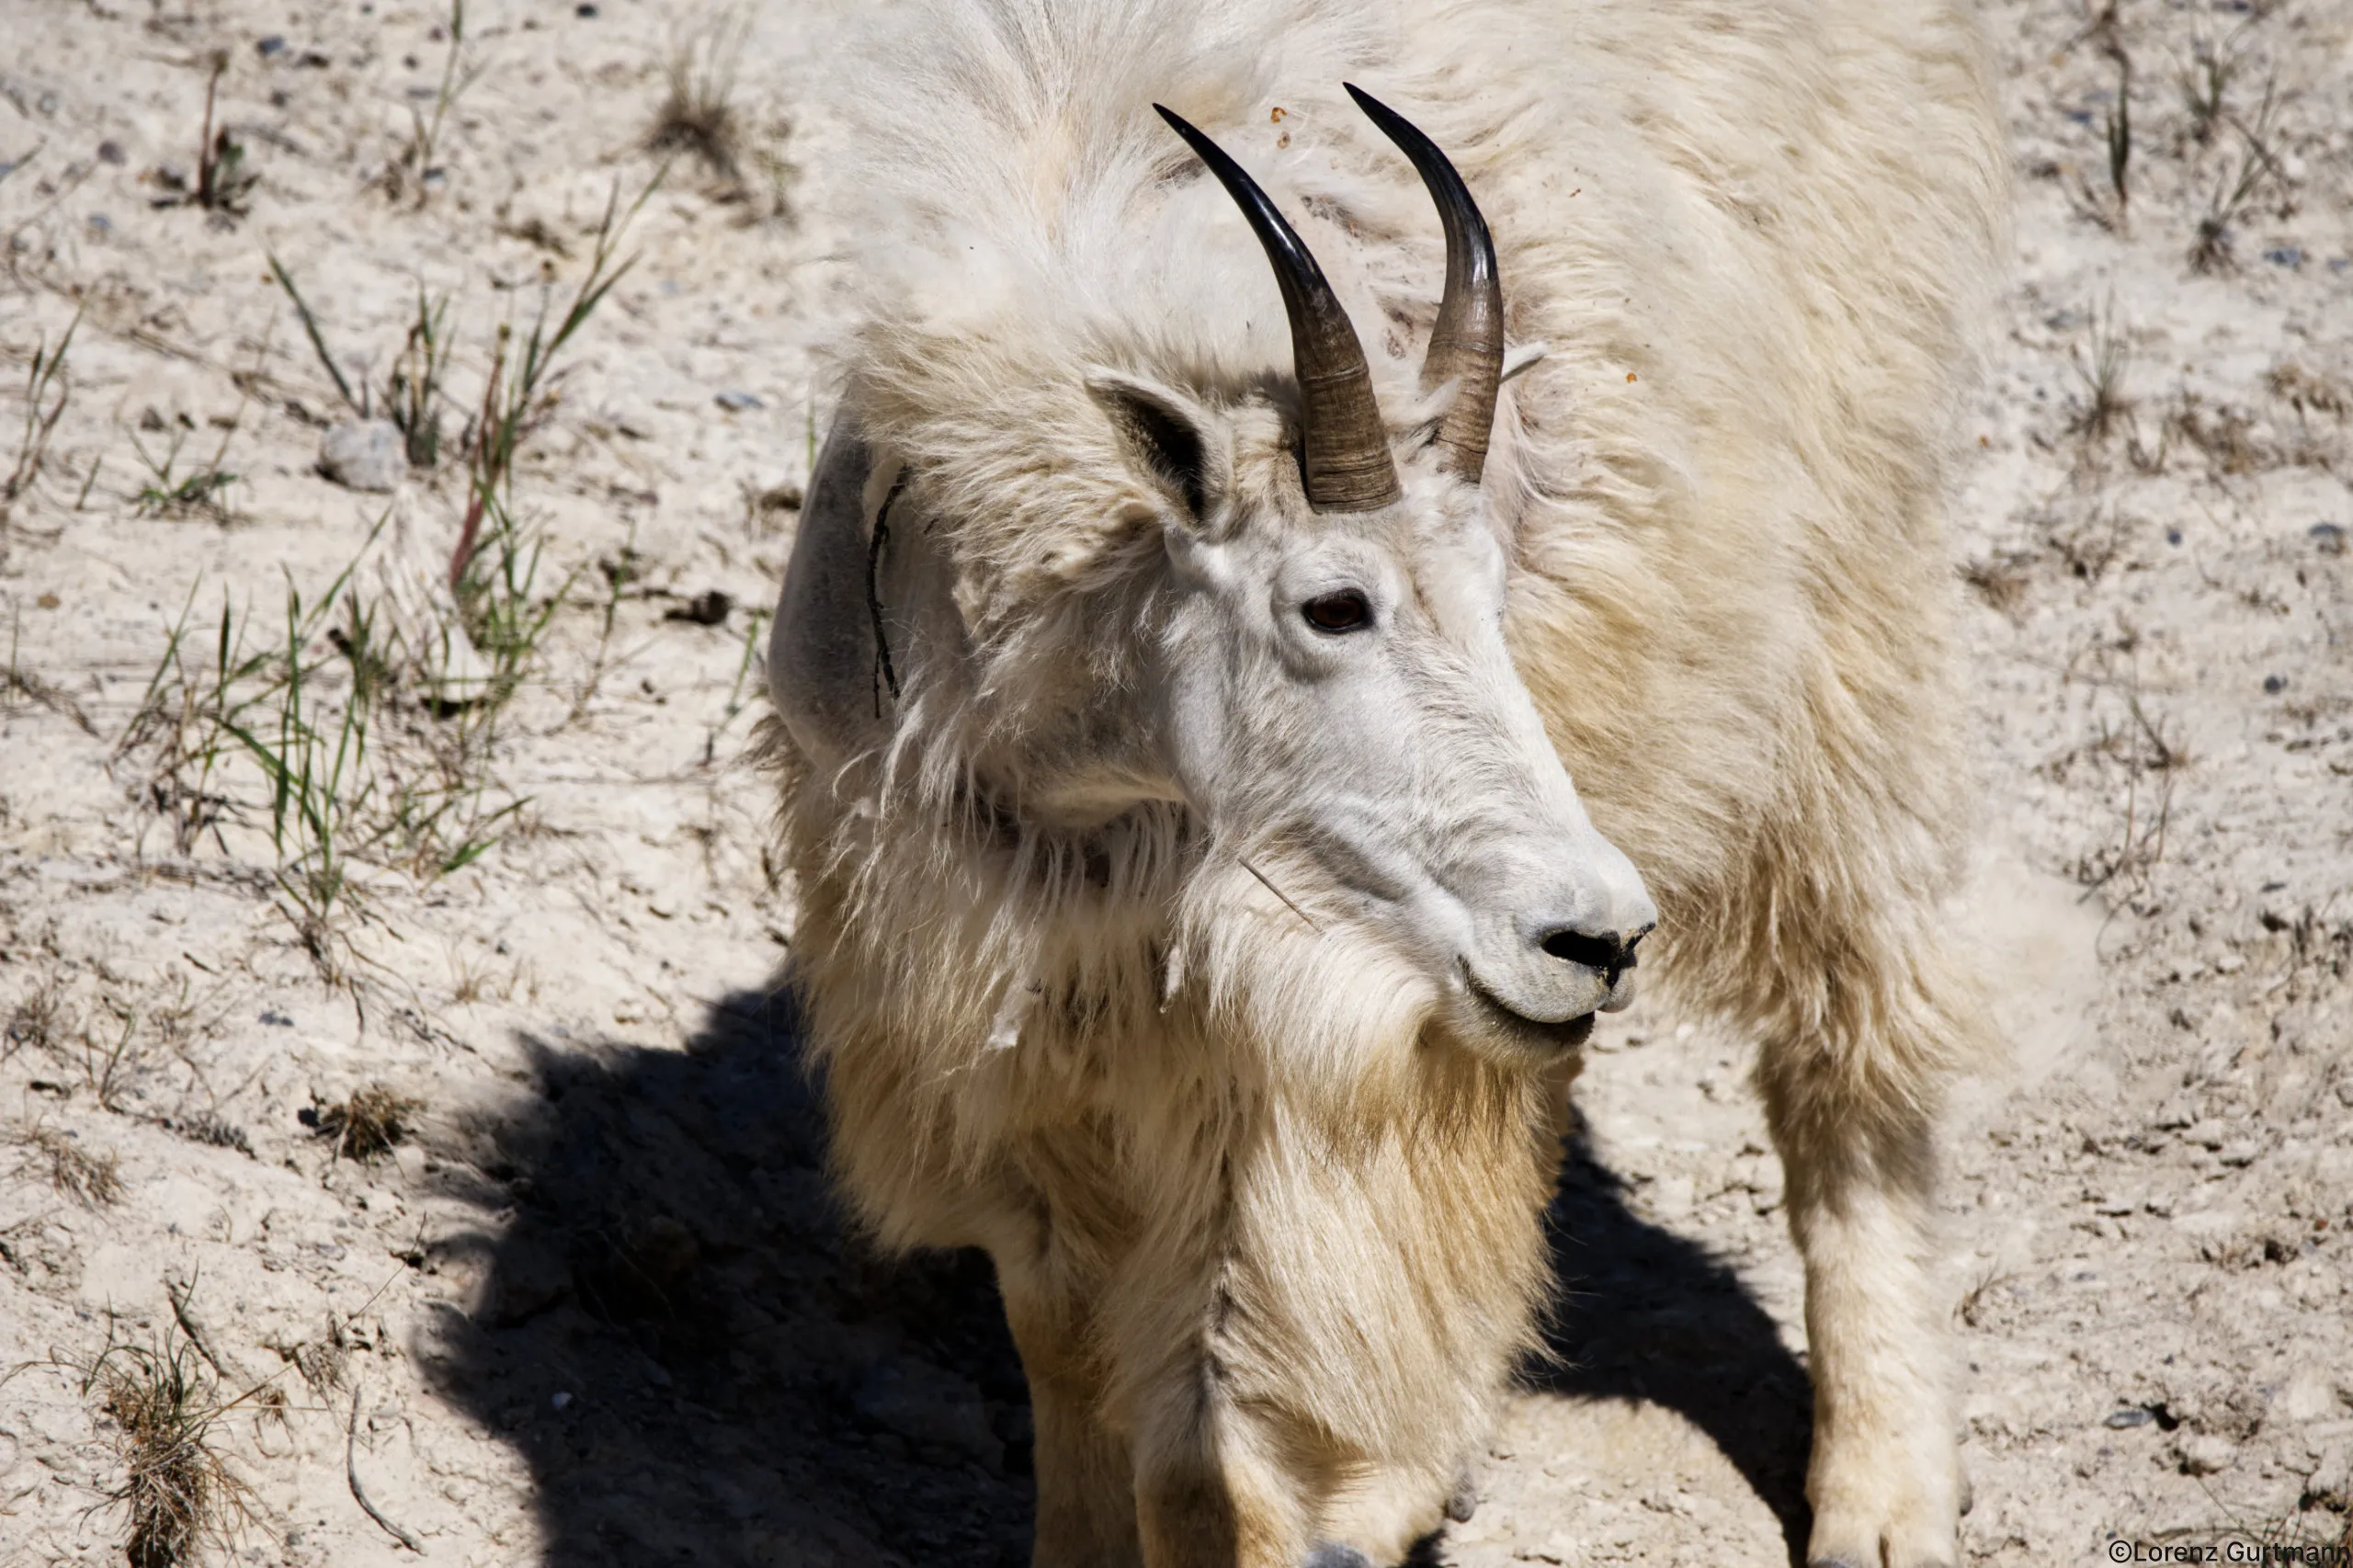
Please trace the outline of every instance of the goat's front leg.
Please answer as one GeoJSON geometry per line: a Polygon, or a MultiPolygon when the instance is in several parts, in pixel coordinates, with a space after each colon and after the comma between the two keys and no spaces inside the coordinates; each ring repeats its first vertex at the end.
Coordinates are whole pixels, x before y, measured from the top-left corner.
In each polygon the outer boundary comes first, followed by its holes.
{"type": "MultiPolygon", "coordinates": [[[[1136,1508],[1147,1568],[1298,1568],[1315,1560],[1297,1505],[1296,1490],[1282,1472],[1260,1424],[1231,1402],[1213,1353],[1161,1379],[1136,1437],[1136,1508]]],[[[1316,1568],[1342,1568],[1341,1564],[1318,1562],[1316,1568]]]]}
{"type": "Polygon", "coordinates": [[[1105,1381],[1095,1361],[1091,1334],[1074,1293],[1052,1290],[1032,1267],[1009,1268],[999,1260],[1000,1290],[1029,1383],[1034,1431],[1033,1472],[1037,1489],[1032,1568],[1134,1568],[1142,1562],[1130,1447],[1105,1421],[1105,1381]]]}
{"type": "Polygon", "coordinates": [[[1774,1136],[1785,1166],[1790,1225],[1804,1263],[1814,1424],[1807,1492],[1814,1515],[1806,1560],[1811,1568],[1950,1568],[1957,1563],[1958,1460],[1946,1375],[1946,1304],[1934,1279],[1933,1095],[1919,1075],[1899,1085],[1884,1068],[1811,1041],[1768,1050],[1759,1076],[1774,1136]]]}

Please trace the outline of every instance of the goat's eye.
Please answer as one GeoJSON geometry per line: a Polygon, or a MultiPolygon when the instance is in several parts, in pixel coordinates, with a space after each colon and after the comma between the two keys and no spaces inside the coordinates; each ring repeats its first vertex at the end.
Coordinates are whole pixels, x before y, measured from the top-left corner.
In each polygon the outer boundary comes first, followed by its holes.
{"type": "Polygon", "coordinates": [[[1336,634],[1358,630],[1371,624],[1371,608],[1365,596],[1358,590],[1348,589],[1320,596],[1302,604],[1302,613],[1310,625],[1321,631],[1336,634]]]}

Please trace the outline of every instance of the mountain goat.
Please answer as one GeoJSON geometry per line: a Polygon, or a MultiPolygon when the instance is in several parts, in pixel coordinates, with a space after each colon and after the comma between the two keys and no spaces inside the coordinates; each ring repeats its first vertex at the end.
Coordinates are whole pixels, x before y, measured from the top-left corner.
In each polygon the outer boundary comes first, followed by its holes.
{"type": "Polygon", "coordinates": [[[1956,1562],[1957,1468],[1934,1273],[1932,1165],[1940,1085],[1988,1046],[1942,916],[1966,818],[1939,509],[1970,319],[1987,298],[2004,224],[2004,161],[1973,28],[1959,0],[977,0],[876,23],[889,33],[844,84],[844,258],[854,299],[839,411],[811,485],[768,653],[783,836],[800,902],[793,964],[849,1200],[884,1244],[985,1246],[1032,1386],[1040,1565],[1391,1563],[1443,1519],[1541,1304],[1564,1096],[1597,1010],[1624,1006],[1640,968],[1759,1040],[1756,1081],[1787,1169],[1815,1384],[1812,1562],[1909,1568],[1956,1562]]]}

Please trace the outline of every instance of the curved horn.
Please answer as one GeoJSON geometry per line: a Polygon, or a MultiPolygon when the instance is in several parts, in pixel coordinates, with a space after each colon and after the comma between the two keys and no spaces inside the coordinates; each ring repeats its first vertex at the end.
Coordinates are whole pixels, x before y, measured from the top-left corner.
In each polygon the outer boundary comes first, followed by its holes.
{"type": "Polygon", "coordinates": [[[1420,378],[1426,393],[1458,377],[1461,387],[1436,436],[1441,467],[1475,485],[1480,481],[1488,447],[1504,362],[1504,317],[1499,273],[1492,235],[1459,173],[1434,142],[1401,116],[1353,85],[1344,84],[1358,105],[1413,163],[1438,209],[1445,233],[1447,257],[1445,290],[1420,378]]]}
{"type": "Polygon", "coordinates": [[[1234,199],[1262,244],[1279,282],[1289,317],[1301,403],[1302,475],[1307,500],[1316,511],[1363,512],[1393,504],[1402,494],[1365,358],[1352,324],[1312,255],[1267,197],[1238,165],[1203,133],[1165,107],[1154,105],[1156,111],[1182,137],[1234,199]]]}

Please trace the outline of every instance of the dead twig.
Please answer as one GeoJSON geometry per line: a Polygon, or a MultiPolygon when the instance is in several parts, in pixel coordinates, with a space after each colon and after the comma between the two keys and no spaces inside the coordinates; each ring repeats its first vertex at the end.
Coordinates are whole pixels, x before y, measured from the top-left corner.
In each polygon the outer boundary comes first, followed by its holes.
{"type": "Polygon", "coordinates": [[[1320,925],[1295,902],[1274,883],[1246,857],[1237,857],[1238,862],[1263,886],[1319,936],[1323,934],[1320,925]]]}
{"type": "Polygon", "coordinates": [[[247,1381],[242,1369],[231,1367],[216,1349],[205,1326],[195,1311],[192,1282],[173,1278],[165,1279],[166,1292],[177,1324],[190,1343],[222,1380],[234,1383],[247,1381]]]}
{"type": "Polygon", "coordinates": [[[110,1153],[94,1154],[86,1151],[69,1134],[47,1125],[37,1125],[11,1135],[10,1140],[25,1151],[17,1167],[19,1173],[44,1175],[56,1191],[92,1210],[111,1205],[119,1200],[124,1192],[117,1157],[110,1153]]]}
{"type": "Polygon", "coordinates": [[[424,1555],[424,1548],[413,1535],[389,1518],[368,1496],[361,1483],[356,1465],[356,1433],[361,1397],[361,1385],[355,1381],[347,1428],[347,1478],[350,1493],[363,1511],[402,1546],[416,1555],[424,1555]]]}

